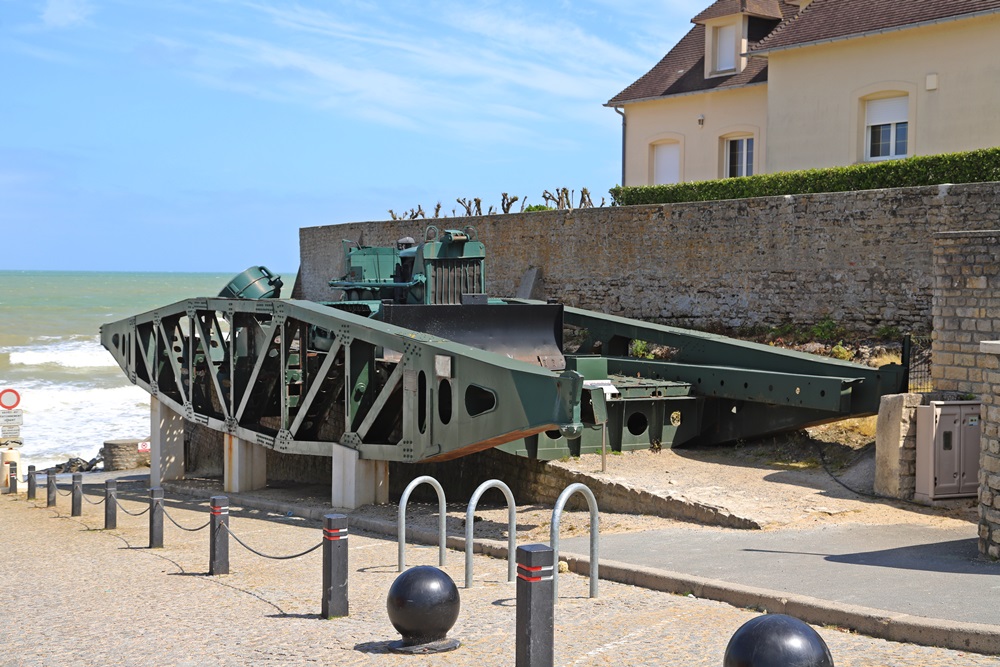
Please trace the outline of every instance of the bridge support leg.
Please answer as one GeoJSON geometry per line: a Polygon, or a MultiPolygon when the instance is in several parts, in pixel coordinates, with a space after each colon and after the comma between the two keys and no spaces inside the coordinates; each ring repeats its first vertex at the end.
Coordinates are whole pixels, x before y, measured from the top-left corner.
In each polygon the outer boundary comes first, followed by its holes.
{"type": "Polygon", "coordinates": [[[353,509],[368,504],[383,504],[388,502],[388,461],[361,460],[356,450],[334,444],[332,463],[332,490],[331,505],[338,508],[353,509]]]}
{"type": "Polygon", "coordinates": [[[266,487],[266,449],[262,446],[236,437],[228,433],[224,436],[224,490],[231,493],[242,492],[266,487]]]}
{"type": "Polygon", "coordinates": [[[159,487],[163,481],[181,479],[184,474],[184,418],[152,396],[150,400],[151,430],[150,452],[151,456],[150,473],[150,488],[159,487]]]}

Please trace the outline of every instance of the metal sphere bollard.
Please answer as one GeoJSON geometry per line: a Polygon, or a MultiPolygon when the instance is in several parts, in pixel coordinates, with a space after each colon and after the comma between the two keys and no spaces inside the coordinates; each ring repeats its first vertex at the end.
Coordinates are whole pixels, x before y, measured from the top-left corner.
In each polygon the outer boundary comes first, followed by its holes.
{"type": "Polygon", "coordinates": [[[398,576],[390,587],[387,598],[387,612],[392,625],[403,637],[402,641],[393,642],[389,647],[392,652],[422,654],[443,652],[457,649],[461,642],[445,637],[458,618],[460,607],[459,591],[453,580],[440,569],[429,566],[417,566],[405,571],[398,576]]]}
{"type": "Polygon", "coordinates": [[[723,667],[834,667],[833,659],[824,640],[811,626],[796,618],[780,614],[758,616],[742,625],[733,635],[725,651],[723,667]]]}

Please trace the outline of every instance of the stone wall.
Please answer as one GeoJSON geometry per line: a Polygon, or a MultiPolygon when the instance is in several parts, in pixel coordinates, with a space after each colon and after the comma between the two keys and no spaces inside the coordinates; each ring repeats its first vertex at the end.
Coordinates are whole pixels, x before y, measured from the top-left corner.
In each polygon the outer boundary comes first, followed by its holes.
{"type": "Polygon", "coordinates": [[[980,448],[979,497],[980,506],[979,551],[991,558],[1000,560],[1000,395],[1000,343],[995,342],[1000,336],[1000,230],[941,233],[934,238],[934,277],[933,316],[934,328],[932,373],[936,387],[980,396],[982,403],[980,448]]]}
{"type": "Polygon", "coordinates": [[[997,361],[1000,356],[1000,341],[987,341],[982,343],[980,356],[983,360],[985,383],[989,390],[982,394],[982,421],[980,447],[979,499],[980,505],[979,540],[979,551],[990,558],[1000,561],[1000,372],[997,361]]]}
{"type": "Polygon", "coordinates": [[[980,356],[979,341],[1000,339],[1000,231],[988,231],[939,233],[934,240],[934,283],[933,304],[932,377],[935,388],[979,395],[987,393],[989,384],[984,381],[983,370],[996,368],[996,359],[980,356]]]}
{"type": "Polygon", "coordinates": [[[1000,229],[1000,182],[678,204],[601,208],[431,220],[352,223],[300,229],[299,297],[316,300],[335,298],[326,281],[341,274],[342,239],[359,240],[366,245],[384,245],[408,235],[420,239],[426,223],[455,229],[474,224],[487,248],[487,291],[496,296],[514,296],[523,276],[531,267],[541,268],[547,295],[566,304],[636,318],[692,327],[774,325],[788,322],[808,325],[830,317],[852,330],[872,331],[883,325],[924,332],[931,329],[933,235],[940,231],[1000,229]]]}
{"type": "Polygon", "coordinates": [[[875,493],[884,496],[912,500],[915,492],[916,466],[916,409],[922,402],[920,394],[895,394],[881,397],[877,420],[876,439],[876,470],[874,484],[875,493]]]}

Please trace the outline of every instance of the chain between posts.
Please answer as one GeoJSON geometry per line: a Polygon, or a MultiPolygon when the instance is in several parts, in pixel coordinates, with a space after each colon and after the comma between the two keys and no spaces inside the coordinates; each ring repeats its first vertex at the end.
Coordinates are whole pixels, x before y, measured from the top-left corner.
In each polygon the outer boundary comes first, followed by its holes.
{"type": "Polygon", "coordinates": [[[211,518],[204,524],[196,528],[187,528],[178,523],[174,518],[170,516],[165,507],[158,500],[157,504],[161,506],[164,516],[179,529],[189,532],[197,532],[209,527],[211,523],[211,518]]]}
{"type": "Polygon", "coordinates": [[[150,506],[147,506],[143,511],[139,512],[131,512],[128,510],[115,498],[115,503],[122,511],[131,516],[136,516],[134,517],[142,516],[150,510],[150,506]]]}
{"type": "Polygon", "coordinates": [[[106,500],[107,498],[105,497],[98,501],[94,501],[90,500],[87,496],[87,494],[83,494],[82,497],[85,501],[92,505],[99,505],[103,504],[106,500]]]}
{"type": "Polygon", "coordinates": [[[68,490],[69,491],[64,492],[60,489],[58,485],[56,485],[56,490],[58,494],[65,497],[68,496],[72,495],[72,489],[68,490]]]}
{"type": "Polygon", "coordinates": [[[268,555],[254,549],[241,540],[231,529],[229,526],[224,523],[220,526],[242,546],[253,553],[264,558],[275,560],[288,560],[300,557],[308,554],[318,549],[324,545],[322,541],[317,545],[297,554],[285,556],[276,556],[268,555]]]}

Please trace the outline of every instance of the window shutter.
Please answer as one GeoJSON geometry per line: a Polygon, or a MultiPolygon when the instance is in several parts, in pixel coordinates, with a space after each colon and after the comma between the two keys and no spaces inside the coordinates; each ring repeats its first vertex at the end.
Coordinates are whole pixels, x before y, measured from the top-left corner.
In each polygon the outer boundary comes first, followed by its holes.
{"type": "Polygon", "coordinates": [[[908,109],[908,96],[874,100],[867,101],[867,112],[866,110],[867,125],[878,125],[902,122],[907,121],[908,109]]]}
{"type": "Polygon", "coordinates": [[[654,145],[654,184],[672,184],[680,182],[680,144],[675,142],[654,145]]]}
{"type": "Polygon", "coordinates": [[[735,69],[736,65],[735,53],[736,25],[728,25],[719,27],[716,32],[716,71],[726,71],[735,69]]]}

